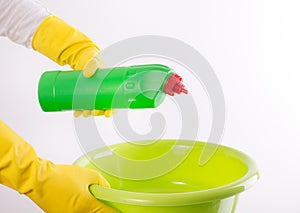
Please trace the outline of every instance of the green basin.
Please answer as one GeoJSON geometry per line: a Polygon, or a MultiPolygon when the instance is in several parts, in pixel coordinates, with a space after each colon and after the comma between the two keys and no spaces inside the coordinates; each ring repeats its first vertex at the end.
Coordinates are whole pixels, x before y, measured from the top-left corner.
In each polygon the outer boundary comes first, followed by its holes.
{"type": "Polygon", "coordinates": [[[245,154],[229,147],[218,145],[218,149],[210,160],[205,165],[199,165],[199,159],[202,151],[207,143],[195,141],[177,140],[160,140],[154,142],[146,141],[113,145],[108,148],[101,148],[85,155],[78,159],[74,164],[84,167],[93,169],[100,172],[111,183],[111,188],[106,188],[96,185],[91,185],[90,190],[93,195],[101,201],[124,213],[225,213],[234,213],[238,195],[256,183],[258,179],[258,170],[256,165],[252,159],[245,154]]]}

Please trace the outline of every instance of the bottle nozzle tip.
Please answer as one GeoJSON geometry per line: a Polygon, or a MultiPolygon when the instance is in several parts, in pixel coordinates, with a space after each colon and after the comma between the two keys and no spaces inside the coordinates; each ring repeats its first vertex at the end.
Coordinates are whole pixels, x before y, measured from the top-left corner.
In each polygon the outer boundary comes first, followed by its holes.
{"type": "Polygon", "coordinates": [[[178,94],[185,93],[183,94],[188,94],[188,91],[185,87],[181,82],[179,82],[176,84],[175,85],[173,89],[174,92],[178,94]]]}
{"type": "Polygon", "coordinates": [[[180,91],[183,92],[181,93],[188,94],[188,90],[184,88],[180,91]]]}

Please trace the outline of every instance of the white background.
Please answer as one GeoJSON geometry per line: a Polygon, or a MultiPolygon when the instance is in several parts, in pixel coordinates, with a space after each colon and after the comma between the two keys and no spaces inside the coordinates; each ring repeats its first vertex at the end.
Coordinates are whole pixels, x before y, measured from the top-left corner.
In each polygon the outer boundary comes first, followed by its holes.
{"type": "MultiPolygon", "coordinates": [[[[147,34],[165,35],[182,40],[197,49],[212,65],[222,85],[225,96],[227,109],[226,128],[222,143],[245,152],[255,159],[260,169],[261,179],[255,186],[241,195],[236,213],[270,212],[275,213],[287,212],[292,213],[299,212],[300,168],[300,138],[299,133],[300,123],[299,102],[300,82],[300,3],[296,0],[230,0],[190,1],[158,0],[146,1],[130,0],[126,1],[116,0],[105,1],[97,0],[54,0],[50,1],[42,0],[43,4],[56,14],[88,35],[103,48],[125,38],[147,34]]],[[[57,163],[71,163],[82,154],[74,135],[72,112],[56,113],[43,113],[39,107],[36,94],[38,80],[43,71],[61,69],[54,63],[39,54],[12,43],[4,38],[0,38],[0,59],[1,63],[0,92],[0,118],[9,125],[34,146],[39,155],[52,160],[57,163]]],[[[42,212],[30,200],[7,188],[0,186],[0,195],[1,199],[0,212],[42,212]]]]}

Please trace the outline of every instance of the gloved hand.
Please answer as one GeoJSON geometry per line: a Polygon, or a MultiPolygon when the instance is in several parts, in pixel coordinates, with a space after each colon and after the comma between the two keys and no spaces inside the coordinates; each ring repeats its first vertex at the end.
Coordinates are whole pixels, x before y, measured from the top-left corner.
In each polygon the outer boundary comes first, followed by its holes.
{"type": "MultiPolygon", "coordinates": [[[[103,68],[107,67],[101,55],[99,47],[95,44],[85,35],[65,22],[54,15],[50,15],[44,19],[37,29],[33,37],[32,44],[33,49],[43,54],[54,61],[60,65],[68,64],[74,69],[79,70],[83,70],[84,76],[88,78],[92,77],[95,72],[97,68],[103,68]]],[[[74,113],[75,117],[79,117],[82,113],[85,117],[92,115],[96,116],[100,115],[104,115],[109,118],[113,112],[110,110],[84,110],[82,111],[78,111],[74,113]]]]}
{"type": "Polygon", "coordinates": [[[0,120],[0,183],[16,190],[20,193],[26,195],[47,213],[116,213],[116,211],[95,199],[89,192],[88,186],[93,183],[109,187],[108,182],[98,173],[92,170],[70,165],[56,165],[49,161],[39,158],[32,147],[0,120]]]}

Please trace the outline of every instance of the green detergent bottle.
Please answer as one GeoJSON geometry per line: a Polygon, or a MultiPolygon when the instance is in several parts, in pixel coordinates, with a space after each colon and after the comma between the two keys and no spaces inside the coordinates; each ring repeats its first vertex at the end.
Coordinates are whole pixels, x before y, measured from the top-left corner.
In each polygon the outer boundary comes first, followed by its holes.
{"type": "Polygon", "coordinates": [[[141,108],[155,108],[161,104],[167,94],[172,96],[176,93],[178,94],[183,93],[187,94],[188,92],[182,83],[182,78],[176,74],[173,70],[166,66],[158,64],[149,64],[145,65],[138,65],[126,67],[119,67],[102,69],[98,69],[94,75],[90,78],[85,78],[82,72],[78,71],[46,71],[41,77],[39,82],[38,91],[39,102],[44,112],[68,110],[86,110],[99,109],[97,110],[124,108],[138,109],[141,108]]]}

